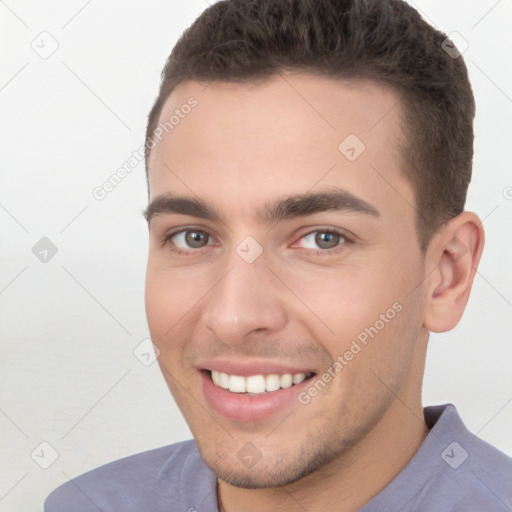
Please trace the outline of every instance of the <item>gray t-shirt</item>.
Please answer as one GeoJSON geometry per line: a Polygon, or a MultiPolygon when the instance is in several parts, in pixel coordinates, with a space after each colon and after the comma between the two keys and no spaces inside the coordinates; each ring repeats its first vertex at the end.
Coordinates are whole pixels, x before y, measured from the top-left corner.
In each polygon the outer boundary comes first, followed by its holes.
{"type": "MultiPolygon", "coordinates": [[[[512,512],[512,459],[466,430],[453,404],[424,408],[425,419],[431,430],[418,451],[408,464],[389,485],[361,508],[359,512],[512,512]]],[[[65,483],[52,492],[46,500],[43,508],[46,512],[217,512],[216,477],[203,461],[194,441],[190,440],[127,457],[92,470],[65,483]]]]}

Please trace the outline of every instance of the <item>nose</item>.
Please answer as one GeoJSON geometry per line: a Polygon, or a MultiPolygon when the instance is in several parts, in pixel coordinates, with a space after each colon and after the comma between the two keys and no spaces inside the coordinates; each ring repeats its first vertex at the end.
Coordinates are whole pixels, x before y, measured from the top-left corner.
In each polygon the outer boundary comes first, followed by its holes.
{"type": "Polygon", "coordinates": [[[288,320],[287,309],[282,285],[267,265],[263,257],[252,263],[245,262],[235,253],[227,265],[225,274],[208,296],[207,302],[203,308],[203,324],[216,335],[222,342],[235,344],[246,341],[249,336],[257,332],[261,335],[268,334],[274,334],[283,329],[288,320]]]}

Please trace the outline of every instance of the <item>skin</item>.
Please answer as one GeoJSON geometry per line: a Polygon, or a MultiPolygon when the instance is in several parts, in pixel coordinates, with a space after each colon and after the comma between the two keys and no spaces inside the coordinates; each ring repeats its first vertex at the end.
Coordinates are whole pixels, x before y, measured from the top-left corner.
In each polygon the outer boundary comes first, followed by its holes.
{"type": "Polygon", "coordinates": [[[401,130],[399,98],[390,88],[371,81],[345,82],[290,72],[257,85],[181,83],[168,98],[161,119],[166,119],[193,95],[199,103],[151,152],[148,169],[150,202],[165,194],[200,199],[216,212],[218,219],[205,219],[182,213],[160,213],[149,219],[150,245],[146,286],[146,310],[152,339],[161,351],[158,361],[165,379],[194,436],[204,460],[219,478],[218,495],[222,510],[354,511],[371,499],[405,467],[428,433],[421,402],[421,386],[429,331],[440,332],[454,328],[464,311],[483,246],[483,232],[478,216],[466,211],[442,226],[423,254],[417,236],[414,191],[404,172],[400,151],[405,141],[401,130]],[[209,357],[266,359],[309,368],[320,377],[359,335],[397,302],[402,309],[306,406],[295,400],[266,421],[248,422],[229,420],[213,410],[203,395],[197,363],[209,357]],[[257,214],[267,205],[292,195],[328,191],[343,189],[377,209],[379,216],[352,211],[330,210],[268,223],[257,214]],[[366,145],[364,152],[351,163],[337,147],[352,132],[366,145]],[[248,235],[254,238],[264,251],[253,263],[246,263],[235,250],[248,235]],[[165,237],[186,228],[205,232],[208,245],[188,249],[184,236],[165,237]],[[250,441],[262,456],[253,467],[245,467],[236,455],[250,441]],[[346,234],[333,249],[318,246],[314,235],[337,230],[346,234]]]}

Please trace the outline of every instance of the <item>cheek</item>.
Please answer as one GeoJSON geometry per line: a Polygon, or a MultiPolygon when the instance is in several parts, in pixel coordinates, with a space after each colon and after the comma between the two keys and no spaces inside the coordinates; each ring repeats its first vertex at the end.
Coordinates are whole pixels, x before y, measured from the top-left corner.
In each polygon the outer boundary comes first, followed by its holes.
{"type": "Polygon", "coordinates": [[[184,347],[197,335],[201,328],[201,314],[210,292],[218,280],[218,273],[207,266],[203,267],[197,266],[171,267],[167,266],[157,257],[150,256],[146,273],[145,302],[146,314],[149,328],[153,342],[160,348],[162,358],[170,363],[170,359],[181,358],[186,354],[184,347]]]}
{"type": "Polygon", "coordinates": [[[179,270],[156,266],[150,260],[146,276],[145,297],[145,305],[147,318],[152,337],[154,342],[166,343],[170,339],[174,338],[175,331],[185,323],[193,313],[193,307],[201,297],[202,291],[189,272],[186,277],[179,270]]]}
{"type": "Polygon", "coordinates": [[[357,269],[333,269],[328,271],[324,270],[315,277],[312,272],[294,278],[296,284],[293,288],[303,305],[297,304],[296,310],[301,316],[303,322],[307,322],[322,338],[330,335],[339,339],[348,339],[357,335],[359,331],[372,324],[379,319],[379,315],[386,312],[399,298],[400,293],[383,283],[377,284],[371,273],[364,268],[357,269]]]}
{"type": "Polygon", "coordinates": [[[182,378],[184,369],[189,367],[185,364],[185,348],[192,335],[196,320],[194,316],[194,304],[197,304],[199,297],[199,291],[192,286],[187,286],[187,281],[180,277],[180,273],[173,269],[163,268],[149,265],[146,278],[145,304],[147,320],[152,341],[159,349],[158,363],[170,390],[180,407],[184,407],[186,400],[181,395],[181,389],[176,380],[182,378]]]}
{"type": "Polygon", "coordinates": [[[381,253],[379,258],[338,268],[320,268],[316,270],[309,268],[307,272],[297,272],[289,277],[292,288],[301,302],[294,309],[300,323],[307,325],[317,340],[321,342],[334,359],[348,350],[355,339],[361,346],[375,339],[386,339],[395,340],[392,347],[390,343],[382,344],[382,349],[389,350],[403,341],[400,331],[408,326],[403,324],[405,317],[416,316],[416,312],[411,311],[411,298],[410,293],[417,281],[418,270],[414,268],[413,262],[404,258],[391,257],[381,253]]]}
{"type": "Polygon", "coordinates": [[[168,286],[167,281],[164,276],[148,267],[146,276],[145,295],[145,306],[147,319],[151,334],[154,342],[161,341],[165,333],[172,325],[172,318],[170,318],[168,313],[174,311],[175,298],[172,293],[168,293],[168,286]]]}

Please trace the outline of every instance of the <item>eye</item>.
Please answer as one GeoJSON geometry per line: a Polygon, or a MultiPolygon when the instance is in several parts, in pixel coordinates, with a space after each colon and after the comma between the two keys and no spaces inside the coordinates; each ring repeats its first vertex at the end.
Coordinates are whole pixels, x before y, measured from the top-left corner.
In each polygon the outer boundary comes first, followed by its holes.
{"type": "Polygon", "coordinates": [[[302,237],[299,243],[300,247],[308,249],[319,250],[317,249],[325,250],[334,249],[341,245],[347,241],[346,237],[342,234],[333,230],[319,230],[310,233],[302,237]]]}
{"type": "Polygon", "coordinates": [[[183,230],[183,231],[173,234],[168,237],[168,241],[172,242],[172,244],[178,248],[183,250],[198,249],[208,245],[210,245],[210,236],[206,232],[199,230],[183,230]]]}

